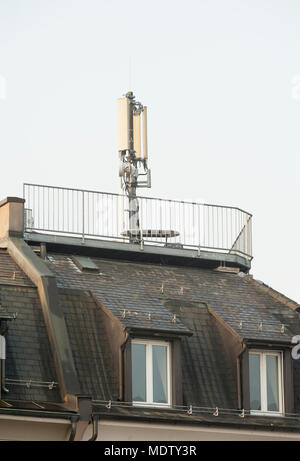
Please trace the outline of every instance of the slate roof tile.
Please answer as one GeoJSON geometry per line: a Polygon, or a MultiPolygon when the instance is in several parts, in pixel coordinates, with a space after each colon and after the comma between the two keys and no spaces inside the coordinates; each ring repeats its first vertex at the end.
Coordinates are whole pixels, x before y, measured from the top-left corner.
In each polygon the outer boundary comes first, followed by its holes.
{"type": "Polygon", "coordinates": [[[32,287],[35,285],[31,281],[27,276],[19,267],[13,260],[8,253],[7,250],[0,249],[0,284],[3,284],[15,286],[27,286],[32,287]]]}

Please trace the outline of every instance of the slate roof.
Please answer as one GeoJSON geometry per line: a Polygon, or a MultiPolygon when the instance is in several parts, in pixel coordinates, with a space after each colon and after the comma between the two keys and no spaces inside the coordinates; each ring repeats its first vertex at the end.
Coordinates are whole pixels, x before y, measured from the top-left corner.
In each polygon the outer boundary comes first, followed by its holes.
{"type": "Polygon", "coordinates": [[[91,291],[119,320],[124,326],[159,331],[167,331],[180,334],[190,334],[189,329],[179,321],[175,322],[172,313],[165,307],[163,302],[164,298],[161,294],[162,288],[156,283],[153,287],[153,281],[156,273],[152,271],[151,266],[146,266],[146,273],[144,265],[134,264],[128,262],[122,263],[115,261],[93,258],[92,260],[99,268],[100,274],[81,272],[68,255],[52,254],[48,263],[50,268],[57,276],[58,286],[62,288],[80,288],[91,291]]]}
{"type": "Polygon", "coordinates": [[[235,408],[237,401],[237,388],[235,379],[231,372],[227,357],[225,353],[221,337],[215,327],[215,323],[213,318],[209,312],[206,304],[179,300],[170,299],[166,300],[166,304],[170,310],[176,314],[189,328],[194,334],[190,337],[186,337],[182,338],[182,355],[183,403],[186,405],[196,405],[202,407],[206,407],[215,408],[216,406],[224,408],[235,408]]]}
{"type": "MultiPolygon", "coordinates": [[[[70,255],[50,252],[46,264],[56,276],[60,302],[65,319],[76,370],[82,394],[91,395],[94,400],[116,400],[118,396],[118,385],[112,364],[108,333],[104,330],[103,313],[96,300],[107,308],[124,327],[180,335],[182,342],[183,404],[204,407],[237,408],[236,384],[220,332],[215,327],[215,317],[220,318],[242,339],[266,340],[290,344],[292,336],[300,333],[300,316],[296,310],[297,304],[283,299],[279,300],[272,292],[246,276],[196,267],[176,266],[111,259],[96,257],[90,259],[99,269],[99,274],[82,272],[74,263],[70,255]]],[[[5,251],[0,251],[0,303],[9,312],[18,312],[18,318],[10,323],[7,339],[7,379],[32,380],[58,383],[49,343],[36,288],[5,251]]],[[[51,389],[8,384],[10,392],[9,398],[13,400],[60,402],[58,385],[51,389]]],[[[296,411],[300,411],[300,366],[294,360],[296,401],[296,411]]]]}
{"type": "Polygon", "coordinates": [[[60,402],[60,398],[57,383],[57,378],[38,294],[35,286],[13,261],[6,251],[0,251],[0,297],[1,311],[11,314],[17,313],[16,319],[9,321],[8,330],[6,336],[6,386],[10,393],[2,393],[2,399],[33,401],[60,402]]]}
{"type": "Polygon", "coordinates": [[[0,283],[6,285],[19,286],[34,287],[34,285],[30,279],[26,275],[19,267],[10,256],[6,250],[0,249],[0,283]]]}
{"type": "Polygon", "coordinates": [[[103,317],[103,313],[95,303],[91,297],[89,292],[78,289],[59,289],[61,306],[62,305],[76,369],[82,394],[89,395],[95,399],[106,400],[114,400],[118,398],[118,384],[112,364],[108,335],[104,327],[103,317]]]}
{"type": "Polygon", "coordinates": [[[78,270],[69,255],[51,254],[49,267],[56,273],[59,287],[88,289],[108,307],[114,315],[126,325],[144,328],[163,329],[185,333],[189,332],[184,323],[179,320],[172,322],[173,316],[165,306],[164,301],[169,298],[194,302],[205,302],[229,325],[243,338],[270,340],[289,343],[292,336],[291,326],[298,315],[288,307],[254,285],[249,282],[249,277],[242,277],[238,274],[214,271],[210,269],[178,266],[163,266],[156,264],[147,264],[96,258],[91,259],[99,268],[101,275],[87,274],[78,270]],[[151,316],[151,322],[147,321],[149,312],[151,316]],[[126,317],[122,319],[125,310],[126,317]]]}
{"type": "MultiPolygon", "coordinates": [[[[47,265],[56,274],[58,286],[62,289],[81,289],[94,296],[126,326],[144,329],[165,330],[183,335],[183,385],[184,403],[211,407],[236,408],[237,396],[236,384],[224,350],[224,345],[215,325],[210,309],[233,329],[241,338],[274,341],[290,344],[293,335],[295,322],[299,323],[300,314],[260,289],[259,284],[253,283],[250,277],[242,277],[235,273],[220,272],[202,268],[153,264],[128,261],[111,260],[103,258],[91,258],[94,264],[99,267],[99,275],[85,273],[79,270],[69,255],[51,253],[47,265]],[[176,314],[176,323],[171,321],[176,314]],[[150,312],[152,320],[147,320],[150,312]],[[125,311],[125,318],[121,317],[125,311]]],[[[107,389],[109,372],[101,386],[107,389]]],[[[93,322],[85,322],[86,328],[90,328],[93,322]]],[[[69,331],[76,328],[74,319],[69,331]]],[[[72,301],[77,304],[76,295],[72,301]]],[[[107,342],[103,335],[102,343],[107,342]]],[[[91,389],[86,385],[83,390],[91,389]]]]}

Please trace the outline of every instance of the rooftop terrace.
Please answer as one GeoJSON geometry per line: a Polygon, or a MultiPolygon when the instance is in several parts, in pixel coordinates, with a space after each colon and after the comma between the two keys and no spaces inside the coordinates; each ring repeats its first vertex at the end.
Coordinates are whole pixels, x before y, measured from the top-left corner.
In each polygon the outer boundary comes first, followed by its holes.
{"type": "Polygon", "coordinates": [[[24,237],[29,243],[45,243],[52,245],[91,248],[118,254],[130,254],[136,258],[155,257],[175,258],[176,261],[185,260],[192,264],[237,267],[247,272],[250,268],[252,257],[252,215],[242,209],[235,207],[143,197],[136,197],[136,209],[139,225],[138,229],[130,229],[130,213],[128,199],[126,195],[25,183],[23,189],[25,202],[24,237]]]}

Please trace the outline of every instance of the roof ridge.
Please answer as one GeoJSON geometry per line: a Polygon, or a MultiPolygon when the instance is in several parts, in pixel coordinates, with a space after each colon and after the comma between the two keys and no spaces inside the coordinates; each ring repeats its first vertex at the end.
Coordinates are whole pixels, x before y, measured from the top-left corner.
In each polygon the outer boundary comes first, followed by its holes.
{"type": "Polygon", "coordinates": [[[295,310],[300,307],[300,304],[284,295],[263,282],[257,280],[252,277],[254,276],[249,274],[244,277],[244,278],[247,282],[252,284],[253,285],[261,291],[267,293],[277,301],[292,309],[293,310],[295,310]]]}

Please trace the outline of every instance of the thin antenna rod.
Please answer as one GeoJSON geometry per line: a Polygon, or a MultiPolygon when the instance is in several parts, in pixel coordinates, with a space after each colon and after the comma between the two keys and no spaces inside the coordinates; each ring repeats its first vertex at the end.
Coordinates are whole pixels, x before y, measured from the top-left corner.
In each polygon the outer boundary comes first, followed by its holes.
{"type": "Polygon", "coordinates": [[[131,91],[131,56],[129,56],[129,91],[131,91]]]}

